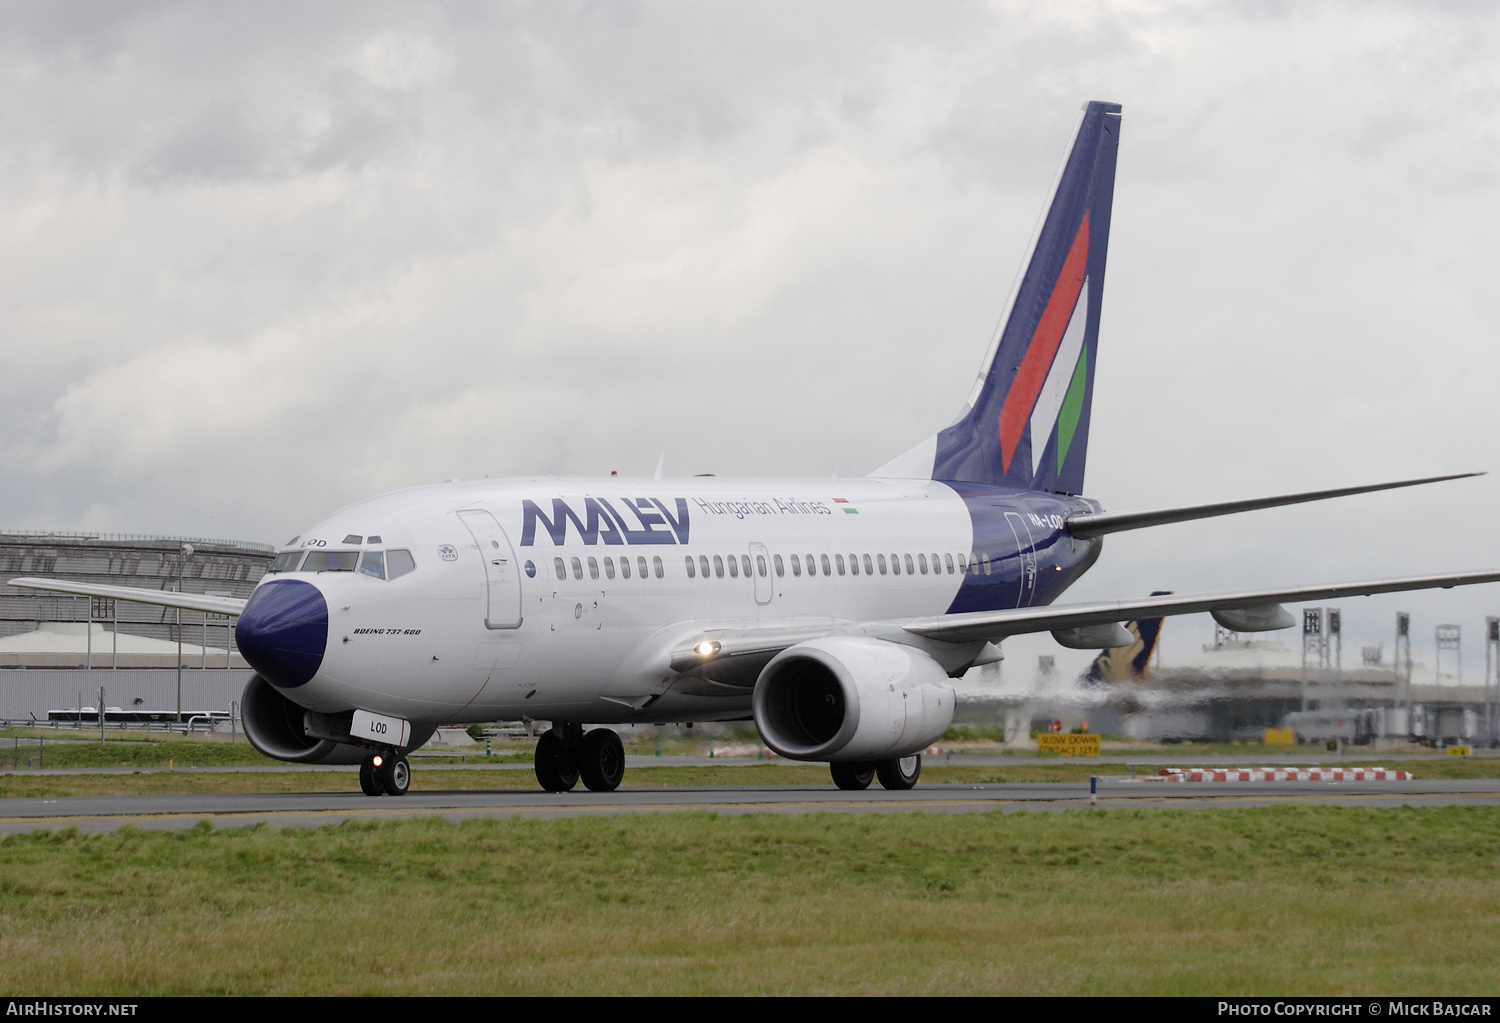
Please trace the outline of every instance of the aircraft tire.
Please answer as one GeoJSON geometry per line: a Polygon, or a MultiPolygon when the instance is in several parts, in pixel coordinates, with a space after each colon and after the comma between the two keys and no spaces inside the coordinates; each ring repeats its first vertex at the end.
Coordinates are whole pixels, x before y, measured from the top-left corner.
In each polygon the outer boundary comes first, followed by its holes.
{"type": "Polygon", "coordinates": [[[578,771],[586,787],[592,791],[614,791],[622,782],[624,770],[624,756],[623,745],[617,734],[612,729],[598,728],[590,731],[584,735],[579,756],[578,771]]]}
{"type": "Polygon", "coordinates": [[[577,762],[568,756],[563,739],[555,728],[547,731],[538,740],[534,756],[534,771],[539,782],[544,789],[551,792],[562,792],[571,790],[577,783],[579,774],[577,762]]]}
{"type": "Polygon", "coordinates": [[[921,754],[908,757],[877,762],[875,768],[881,784],[885,789],[895,791],[912,789],[916,784],[921,772],[921,754]]]}
{"type": "Polygon", "coordinates": [[[380,771],[380,779],[387,794],[394,796],[405,795],[409,788],[411,777],[410,764],[404,756],[392,756],[387,758],[380,771]]]}
{"type": "Polygon", "coordinates": [[[360,766],[359,777],[361,790],[367,796],[380,796],[385,794],[385,790],[381,776],[381,770],[374,765],[372,757],[364,761],[360,766]]]}
{"type": "Polygon", "coordinates": [[[868,789],[876,773],[876,764],[869,762],[834,762],[829,765],[833,781],[842,790],[858,791],[868,789]]]}

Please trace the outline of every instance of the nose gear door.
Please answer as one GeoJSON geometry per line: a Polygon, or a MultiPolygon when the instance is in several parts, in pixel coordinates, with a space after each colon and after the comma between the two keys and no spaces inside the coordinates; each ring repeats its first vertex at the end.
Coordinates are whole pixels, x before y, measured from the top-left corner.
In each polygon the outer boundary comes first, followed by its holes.
{"type": "Polygon", "coordinates": [[[487,607],[485,621],[485,627],[492,630],[515,629],[522,625],[520,575],[510,541],[494,517],[487,510],[469,509],[456,513],[474,538],[483,562],[487,585],[487,607]]]}

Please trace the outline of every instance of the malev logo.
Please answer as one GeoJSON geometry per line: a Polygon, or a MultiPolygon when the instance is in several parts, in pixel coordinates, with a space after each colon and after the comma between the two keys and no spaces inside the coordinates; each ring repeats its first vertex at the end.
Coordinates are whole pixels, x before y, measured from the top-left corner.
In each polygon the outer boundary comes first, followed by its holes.
{"type": "Polygon", "coordinates": [[[674,498],[675,509],[671,510],[660,500],[655,498],[619,499],[614,503],[607,499],[584,498],[581,513],[562,498],[554,498],[550,515],[530,499],[523,499],[523,527],[520,546],[533,546],[539,522],[555,546],[566,544],[570,523],[585,545],[630,545],[685,544],[689,543],[689,511],[686,498],[674,498]]]}

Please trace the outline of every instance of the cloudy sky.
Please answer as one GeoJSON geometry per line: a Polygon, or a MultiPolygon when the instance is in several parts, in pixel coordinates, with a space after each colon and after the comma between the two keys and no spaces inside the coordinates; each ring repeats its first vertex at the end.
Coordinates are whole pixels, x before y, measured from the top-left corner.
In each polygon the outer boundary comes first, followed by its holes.
{"type": "MultiPolygon", "coordinates": [[[[3,526],[183,533],[281,542],[334,507],[378,491],[460,475],[649,473],[664,451],[668,474],[860,475],[949,421],[968,389],[1082,102],[1117,100],[1125,109],[1089,468],[1089,493],[1117,510],[1486,468],[1487,479],[1112,537],[1078,598],[1500,566],[1500,459],[1493,247],[1500,228],[1500,19],[1493,4],[853,3],[47,3],[5,3],[0,30],[0,516],[3,526]]],[[[1438,621],[1462,622],[1477,666],[1482,616],[1500,613],[1500,586],[1475,591],[1345,602],[1350,644],[1381,641],[1398,606],[1413,611],[1419,638],[1438,621]]],[[[1196,621],[1167,634],[1184,652],[1210,630],[1196,621]]]]}

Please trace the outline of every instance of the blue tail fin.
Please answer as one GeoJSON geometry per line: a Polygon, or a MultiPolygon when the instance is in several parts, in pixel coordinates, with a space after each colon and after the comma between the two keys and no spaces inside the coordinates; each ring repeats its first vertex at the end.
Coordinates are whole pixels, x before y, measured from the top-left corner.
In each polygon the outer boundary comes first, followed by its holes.
{"type": "Polygon", "coordinates": [[[931,439],[870,475],[923,475],[930,464],[930,478],[994,484],[1075,494],[1082,492],[1120,125],[1120,105],[1092,101],[1086,105],[1050,201],[967,406],[956,422],[931,439]]]}
{"type": "MultiPolygon", "coordinates": [[[[1159,617],[1134,620],[1127,623],[1125,627],[1132,635],[1133,641],[1131,645],[1102,650],[1084,677],[1089,682],[1115,682],[1148,677],[1150,659],[1155,651],[1159,637],[1163,619],[1159,617]]],[[[1172,591],[1153,591],[1152,596],[1168,595],[1172,591]]]]}

